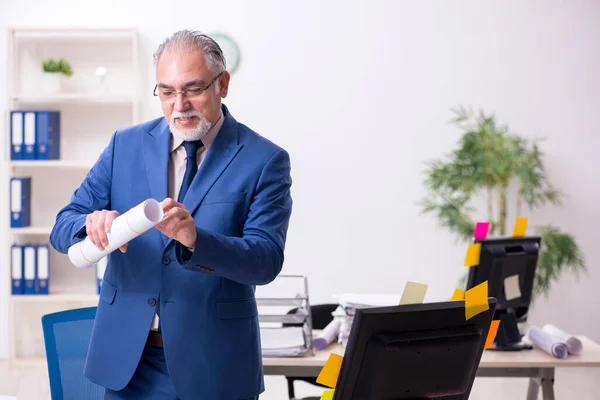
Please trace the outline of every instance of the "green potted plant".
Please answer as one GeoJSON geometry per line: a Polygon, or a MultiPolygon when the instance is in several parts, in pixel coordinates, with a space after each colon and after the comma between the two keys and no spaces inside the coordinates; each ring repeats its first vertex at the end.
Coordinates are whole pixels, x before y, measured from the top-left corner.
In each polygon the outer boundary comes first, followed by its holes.
{"type": "MultiPolygon", "coordinates": [[[[441,226],[451,231],[459,241],[466,243],[471,241],[476,220],[472,217],[477,211],[473,204],[479,200],[485,200],[487,205],[485,214],[490,225],[488,236],[507,236],[511,234],[507,229],[512,227],[513,220],[508,220],[509,215],[526,217],[535,209],[548,204],[558,206],[562,205],[563,194],[549,182],[542,159],[542,153],[537,140],[529,140],[510,133],[507,126],[498,124],[494,115],[487,115],[482,111],[476,114],[462,106],[453,111],[456,117],[450,121],[463,131],[458,147],[450,152],[447,158],[428,161],[424,181],[429,194],[421,201],[422,213],[433,215],[441,226]]],[[[563,273],[568,271],[577,274],[587,270],[583,256],[574,237],[552,225],[532,226],[530,217],[528,234],[534,233],[542,236],[542,245],[539,256],[534,285],[534,297],[542,294],[547,296],[552,282],[558,280],[563,273]]],[[[466,272],[460,280],[465,280],[466,272]]]]}
{"type": "Polygon", "coordinates": [[[49,58],[42,62],[43,73],[43,88],[46,93],[55,93],[60,91],[63,77],[71,77],[73,73],[71,66],[66,60],[61,58],[57,61],[54,59],[49,58]]]}

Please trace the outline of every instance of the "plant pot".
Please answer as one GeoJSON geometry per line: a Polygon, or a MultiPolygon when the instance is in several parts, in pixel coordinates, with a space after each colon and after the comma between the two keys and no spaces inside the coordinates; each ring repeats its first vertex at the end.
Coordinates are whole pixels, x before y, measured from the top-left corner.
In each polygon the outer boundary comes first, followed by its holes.
{"type": "Polygon", "coordinates": [[[42,75],[42,88],[43,92],[48,94],[61,92],[62,80],[62,74],[58,72],[44,72],[42,75]]]}

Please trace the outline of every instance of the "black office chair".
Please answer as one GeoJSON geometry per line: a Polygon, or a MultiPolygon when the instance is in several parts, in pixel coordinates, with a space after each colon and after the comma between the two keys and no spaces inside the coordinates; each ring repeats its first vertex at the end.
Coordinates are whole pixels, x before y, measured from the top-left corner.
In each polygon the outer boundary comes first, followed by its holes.
{"type": "MultiPolygon", "coordinates": [[[[338,306],[338,304],[321,304],[310,306],[312,321],[312,325],[313,329],[323,330],[333,319],[332,313],[338,306]]],[[[300,377],[286,376],[288,387],[288,391],[289,399],[291,400],[295,399],[294,381],[303,381],[321,387],[329,389],[331,388],[320,384],[316,382],[316,377],[300,377]]],[[[319,400],[321,397],[307,397],[309,398],[297,399],[300,400],[319,400]]],[[[284,324],[284,326],[302,326],[302,324],[284,324]]],[[[289,315],[295,313],[298,309],[293,309],[288,312],[289,315]]]]}

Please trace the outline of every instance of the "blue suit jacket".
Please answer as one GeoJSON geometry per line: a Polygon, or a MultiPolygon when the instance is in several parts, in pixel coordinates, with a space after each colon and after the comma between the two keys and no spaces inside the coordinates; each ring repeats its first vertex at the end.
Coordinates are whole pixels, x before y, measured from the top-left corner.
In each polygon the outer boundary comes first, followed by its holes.
{"type": "MultiPolygon", "coordinates": [[[[194,252],[185,256],[179,243],[152,229],[131,241],[125,254],[117,250],[109,256],[87,359],[85,374],[90,380],[113,390],[119,390],[127,385],[137,366],[145,345],[159,296],[162,334],[167,365],[176,390],[182,399],[231,400],[255,396],[264,391],[263,373],[256,301],[254,295],[255,286],[271,282],[281,270],[284,258],[284,247],[292,205],[289,155],[286,151],[236,121],[223,105],[225,121],[197,174],[183,202],[194,218],[198,236],[194,252]]],[[[70,246],[84,238],[86,215],[96,210],[115,210],[122,214],[148,198],[160,201],[168,197],[168,169],[171,133],[164,117],[140,125],[117,131],[68,204],[58,214],[50,238],[51,246],[65,254],[70,246]]]]}

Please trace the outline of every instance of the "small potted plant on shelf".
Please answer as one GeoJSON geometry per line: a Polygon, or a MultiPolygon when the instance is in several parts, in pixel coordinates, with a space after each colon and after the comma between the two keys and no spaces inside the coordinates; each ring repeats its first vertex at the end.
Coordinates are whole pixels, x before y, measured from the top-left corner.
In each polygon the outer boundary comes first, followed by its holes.
{"type": "MultiPolygon", "coordinates": [[[[531,211],[546,205],[561,206],[564,195],[550,183],[545,171],[541,149],[536,140],[529,140],[510,133],[507,126],[499,124],[494,115],[487,115],[482,111],[477,115],[462,106],[455,112],[456,118],[452,120],[463,132],[456,149],[452,150],[446,159],[441,158],[427,162],[425,182],[428,193],[422,202],[422,212],[434,216],[441,227],[448,229],[461,241],[470,242],[477,212],[474,202],[485,199],[487,219],[490,223],[490,235],[506,236],[509,210],[516,216],[527,216],[524,207],[531,211]]],[[[574,237],[555,225],[534,226],[533,233],[542,236],[542,245],[537,266],[533,294],[547,296],[552,283],[566,273],[577,274],[587,271],[582,253],[574,237]]]]}
{"type": "Polygon", "coordinates": [[[63,77],[71,77],[73,73],[71,66],[64,58],[57,61],[49,58],[43,61],[42,65],[43,67],[43,88],[46,93],[55,93],[60,92],[63,77]]]}

